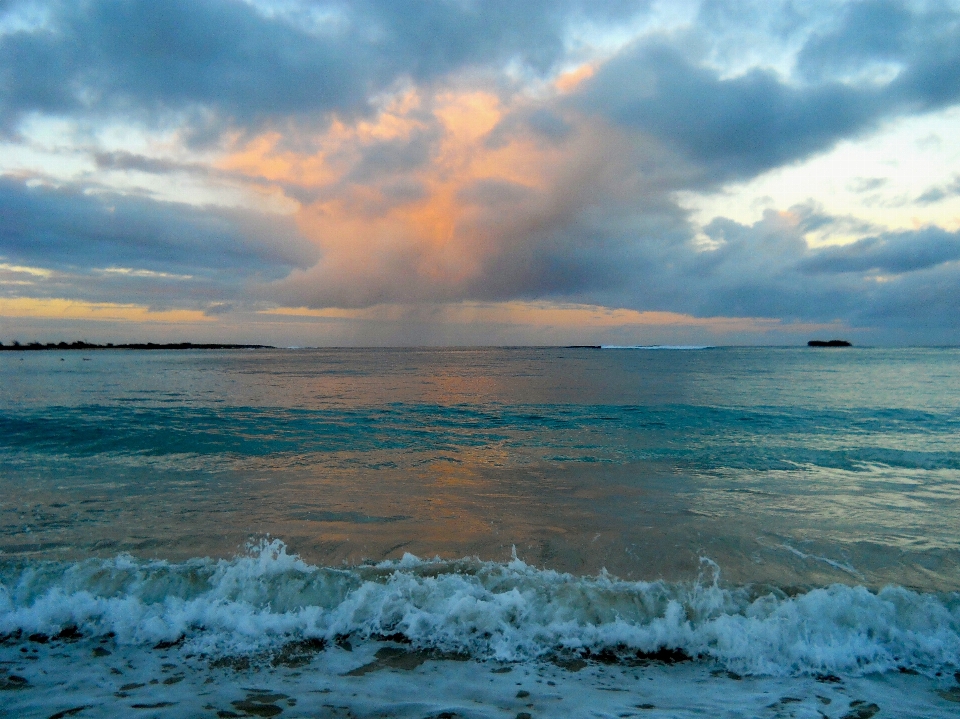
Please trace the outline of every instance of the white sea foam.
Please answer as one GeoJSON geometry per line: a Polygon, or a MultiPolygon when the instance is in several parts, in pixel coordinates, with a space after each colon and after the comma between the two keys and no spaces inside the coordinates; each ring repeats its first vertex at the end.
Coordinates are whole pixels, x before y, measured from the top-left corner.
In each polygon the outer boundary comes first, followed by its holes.
{"type": "Polygon", "coordinates": [[[613,345],[601,345],[601,349],[625,349],[648,350],[698,350],[711,349],[713,346],[678,345],[631,345],[627,346],[613,345]]]}
{"type": "Polygon", "coordinates": [[[287,553],[283,544],[275,540],[232,560],[197,559],[182,563],[137,560],[128,556],[71,563],[40,563],[4,568],[0,585],[0,633],[54,633],[74,624],[85,634],[114,633],[117,644],[138,645],[185,638],[187,649],[209,655],[259,651],[298,638],[372,637],[402,634],[417,647],[504,661],[519,661],[561,653],[594,654],[608,650],[628,658],[666,648],[717,660],[736,672],[773,676],[825,673],[860,674],[908,667],[928,675],[960,667],[960,594],[922,594],[896,586],[877,591],[835,584],[790,597],[781,591],[723,587],[714,577],[686,583],[626,582],[607,575],[585,578],[534,568],[517,559],[505,564],[474,560],[424,561],[407,554],[402,560],[348,569],[314,567],[287,553]]]}
{"type": "Polygon", "coordinates": [[[862,574],[849,564],[825,557],[805,553],[785,543],[782,543],[778,546],[788,551],[801,559],[810,559],[823,563],[840,570],[858,579],[863,580],[864,578],[862,574]]]}

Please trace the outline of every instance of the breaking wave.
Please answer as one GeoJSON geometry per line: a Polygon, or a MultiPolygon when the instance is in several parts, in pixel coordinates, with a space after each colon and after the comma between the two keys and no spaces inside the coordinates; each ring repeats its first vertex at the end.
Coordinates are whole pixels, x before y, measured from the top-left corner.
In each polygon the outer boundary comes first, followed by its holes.
{"type": "Polygon", "coordinates": [[[923,594],[892,585],[875,593],[863,587],[837,584],[791,595],[775,588],[726,587],[718,582],[719,569],[706,559],[697,581],[679,583],[622,581],[608,575],[581,577],[535,568],[514,557],[512,562],[422,560],[407,554],[400,560],[344,569],[308,565],[277,540],[265,541],[232,560],[194,559],[180,563],[136,559],[128,555],[75,562],[9,563],[0,567],[0,632],[8,642],[35,633],[114,634],[117,643],[134,645],[181,641],[191,652],[220,655],[262,651],[289,641],[382,638],[403,639],[415,647],[503,661],[562,656],[615,656],[625,661],[663,651],[715,660],[738,672],[776,676],[814,673],[861,674],[899,669],[931,674],[960,666],[960,594],[923,594]]]}
{"type": "Polygon", "coordinates": [[[602,345],[600,349],[624,349],[647,350],[696,350],[713,349],[713,346],[689,345],[602,345]]]}

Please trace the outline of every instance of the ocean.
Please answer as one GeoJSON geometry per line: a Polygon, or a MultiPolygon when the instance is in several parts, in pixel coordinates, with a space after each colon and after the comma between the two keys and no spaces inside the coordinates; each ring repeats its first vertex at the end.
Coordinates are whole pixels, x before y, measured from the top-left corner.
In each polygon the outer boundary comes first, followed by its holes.
{"type": "Polygon", "coordinates": [[[85,350],[0,353],[0,717],[80,717],[825,717],[960,717],[960,348],[669,348],[281,349],[214,351],[85,350]]]}

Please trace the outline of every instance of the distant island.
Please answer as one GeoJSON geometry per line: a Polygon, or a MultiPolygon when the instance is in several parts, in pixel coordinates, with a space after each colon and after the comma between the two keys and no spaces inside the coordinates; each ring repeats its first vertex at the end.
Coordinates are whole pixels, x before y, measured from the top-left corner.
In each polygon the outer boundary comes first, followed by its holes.
{"type": "Polygon", "coordinates": [[[819,340],[811,340],[806,344],[811,347],[849,347],[853,345],[848,341],[835,339],[827,341],[819,340]]]}
{"type": "Polygon", "coordinates": [[[201,343],[197,344],[188,342],[176,343],[156,343],[98,344],[79,341],[72,342],[46,343],[32,342],[25,345],[15,341],[10,345],[0,344],[0,351],[85,350],[112,350],[116,349],[131,350],[170,350],[213,349],[225,350],[232,349],[275,349],[275,347],[262,345],[201,343]]]}

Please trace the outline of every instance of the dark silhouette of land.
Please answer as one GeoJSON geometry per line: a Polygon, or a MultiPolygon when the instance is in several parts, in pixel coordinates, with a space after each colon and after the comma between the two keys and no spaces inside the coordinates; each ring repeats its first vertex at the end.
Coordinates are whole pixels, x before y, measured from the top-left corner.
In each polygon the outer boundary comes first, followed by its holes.
{"type": "Polygon", "coordinates": [[[224,350],[233,349],[275,349],[275,347],[263,345],[201,343],[197,344],[188,342],[178,343],[136,343],[118,344],[108,343],[104,345],[80,341],[71,342],[45,343],[33,342],[26,344],[15,342],[10,345],[0,344],[0,351],[86,350],[175,350],[208,349],[224,350]]]}
{"type": "Polygon", "coordinates": [[[835,339],[827,341],[819,340],[812,340],[807,343],[809,347],[849,347],[853,345],[848,341],[835,339]]]}

